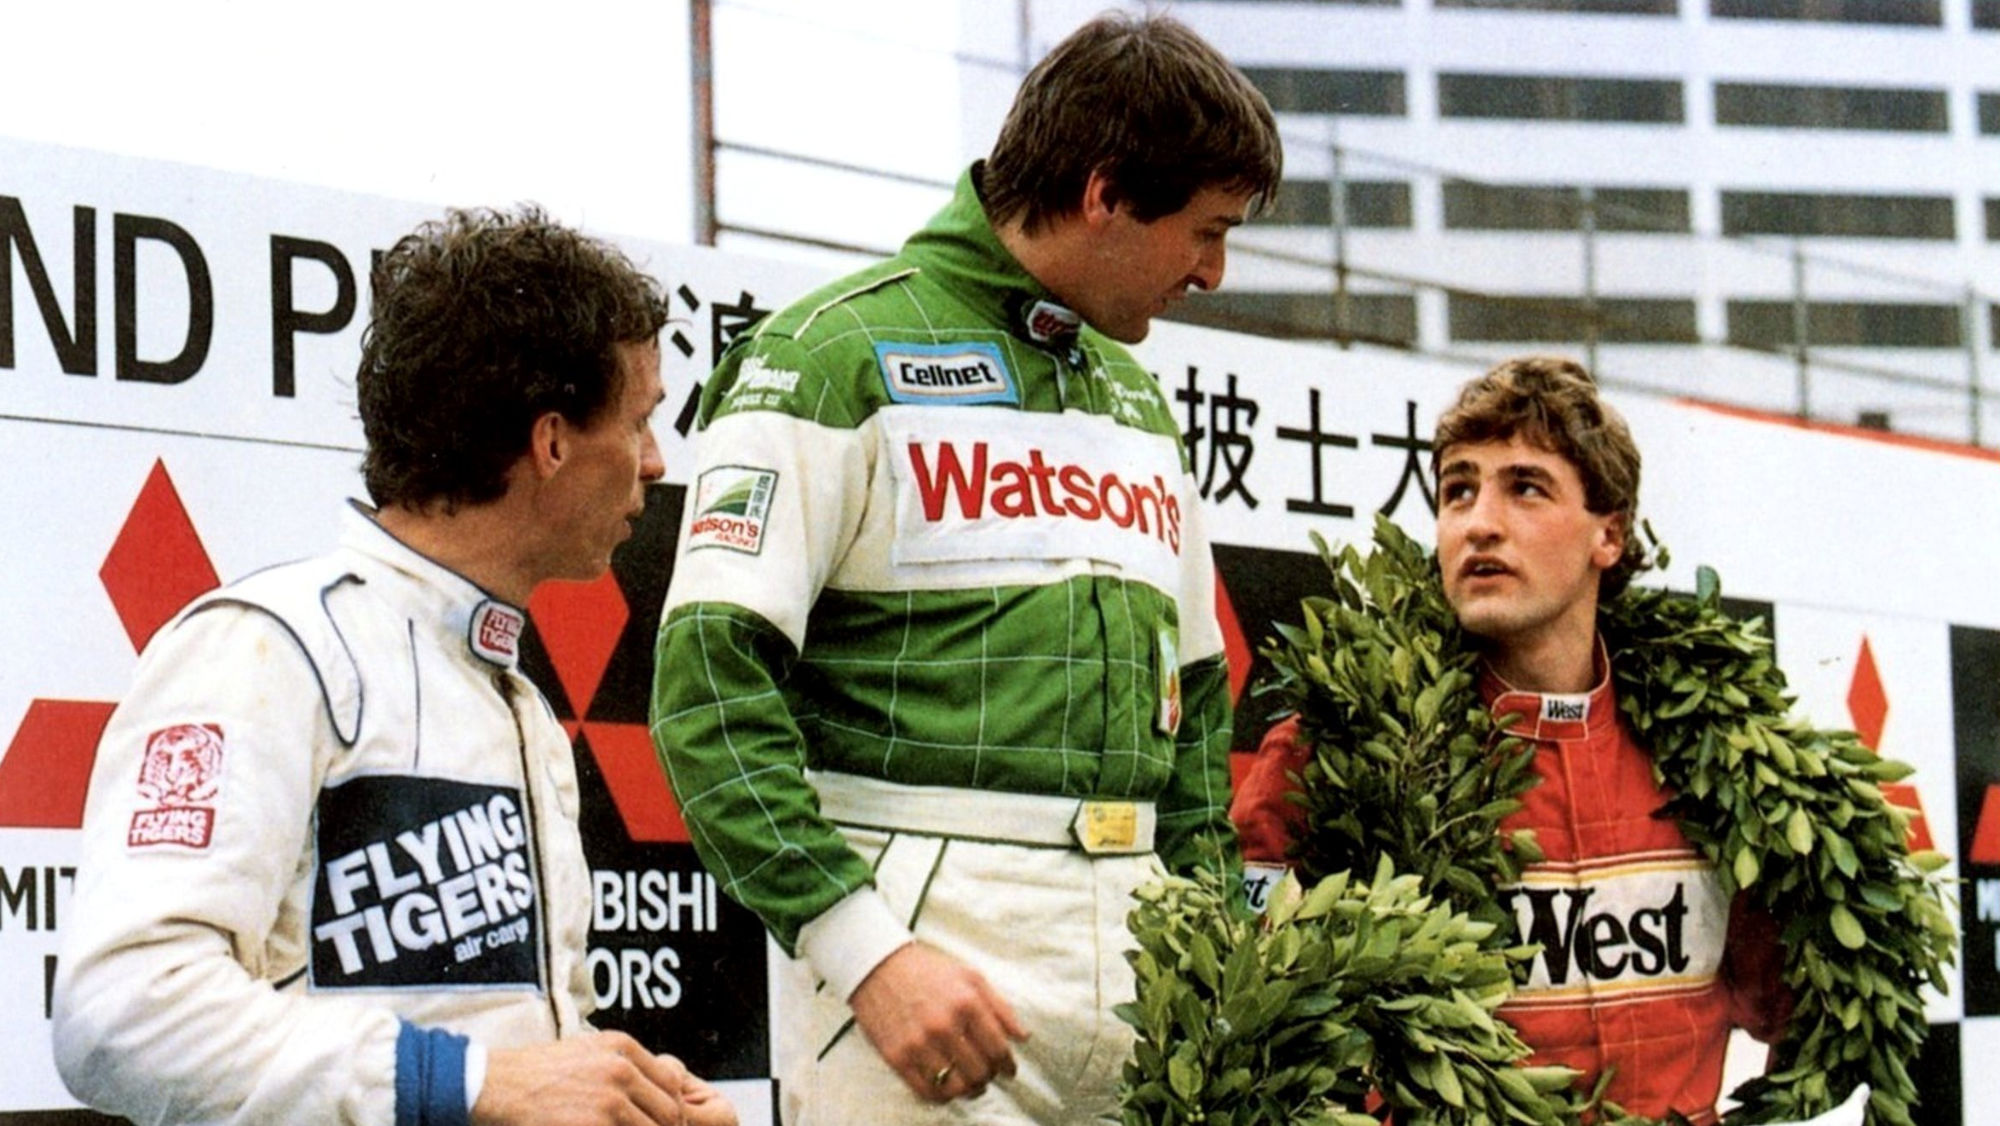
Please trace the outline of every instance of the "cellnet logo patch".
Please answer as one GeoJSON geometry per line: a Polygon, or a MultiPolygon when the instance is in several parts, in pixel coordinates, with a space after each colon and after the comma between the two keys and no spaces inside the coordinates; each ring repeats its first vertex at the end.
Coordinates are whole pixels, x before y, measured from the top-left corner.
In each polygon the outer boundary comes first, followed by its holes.
{"type": "Polygon", "coordinates": [[[902,403],[946,402],[960,404],[1019,401],[1017,391],[997,346],[985,342],[965,342],[937,345],[889,343],[877,343],[875,349],[888,393],[894,401],[902,403]]]}
{"type": "Polygon", "coordinates": [[[539,903],[531,855],[531,826],[519,789],[413,776],[367,776],[322,790],[317,813],[317,867],[312,906],[312,984],[314,988],[421,988],[465,984],[535,987],[539,984],[539,903]]]}

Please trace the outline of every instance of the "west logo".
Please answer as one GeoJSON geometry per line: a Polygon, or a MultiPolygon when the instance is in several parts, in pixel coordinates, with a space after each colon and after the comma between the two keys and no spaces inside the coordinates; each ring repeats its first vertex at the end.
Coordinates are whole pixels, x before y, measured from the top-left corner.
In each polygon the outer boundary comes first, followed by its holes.
{"type": "Polygon", "coordinates": [[[1589,697],[1585,695],[1545,695],[1543,699],[1542,720],[1547,721],[1572,722],[1580,722],[1587,719],[1589,708],[1589,697]]]}
{"type": "Polygon", "coordinates": [[[927,450],[925,443],[912,441],[905,447],[924,519],[935,525],[954,515],[963,520],[979,520],[988,513],[1007,519],[1060,518],[1107,525],[1157,539],[1177,555],[1180,547],[1181,510],[1177,496],[1157,473],[1149,482],[1126,482],[1114,471],[1099,471],[1083,464],[1051,461],[1043,449],[1030,446],[1023,460],[996,460],[987,441],[963,443],[943,439],[927,450]]]}
{"type": "Polygon", "coordinates": [[[1013,382],[997,346],[980,342],[967,342],[944,345],[926,345],[883,343],[876,345],[877,358],[891,399],[904,403],[945,402],[961,404],[996,402],[1019,402],[1013,382]]]}
{"type": "Polygon", "coordinates": [[[1573,988],[1586,984],[1645,985],[1659,979],[1711,975],[1719,964],[1721,939],[1727,920],[1727,905],[1711,875],[1682,864],[1668,868],[1612,873],[1575,882],[1533,881],[1499,892],[1499,903],[1515,917],[1521,941],[1542,947],[1531,964],[1528,990],[1573,988]]]}

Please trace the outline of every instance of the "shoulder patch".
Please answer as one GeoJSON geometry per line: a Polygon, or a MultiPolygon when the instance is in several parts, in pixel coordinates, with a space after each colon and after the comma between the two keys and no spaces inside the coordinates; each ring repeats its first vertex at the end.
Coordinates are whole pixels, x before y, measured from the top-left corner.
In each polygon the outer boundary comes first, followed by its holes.
{"type": "Polygon", "coordinates": [[[976,340],[941,344],[879,342],[874,348],[889,397],[896,402],[909,404],[950,403],[955,405],[1002,402],[1019,404],[1019,392],[997,345],[976,340]]]}
{"type": "Polygon", "coordinates": [[[760,554],[762,541],[779,476],[776,471],[757,467],[728,465],[712,467],[701,474],[694,487],[693,514],[688,529],[686,549],[724,548],[752,555],[760,554]]]}
{"type": "Polygon", "coordinates": [[[223,766],[224,736],[219,724],[191,723],[162,728],[148,735],[136,787],[143,804],[152,806],[135,810],[128,832],[127,848],[158,845],[174,845],[206,850],[212,839],[223,766]]]}

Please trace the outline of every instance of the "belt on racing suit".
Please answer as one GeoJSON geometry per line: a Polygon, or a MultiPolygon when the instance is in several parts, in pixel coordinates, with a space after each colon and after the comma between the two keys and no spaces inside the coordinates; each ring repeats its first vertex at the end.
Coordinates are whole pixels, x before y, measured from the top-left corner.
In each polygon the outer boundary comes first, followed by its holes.
{"type": "Polygon", "coordinates": [[[1097,799],[948,787],[907,785],[844,772],[808,771],[806,776],[818,794],[821,813],[835,824],[976,841],[1079,850],[1092,855],[1129,855],[1153,851],[1157,813],[1151,800],[1097,799]]]}

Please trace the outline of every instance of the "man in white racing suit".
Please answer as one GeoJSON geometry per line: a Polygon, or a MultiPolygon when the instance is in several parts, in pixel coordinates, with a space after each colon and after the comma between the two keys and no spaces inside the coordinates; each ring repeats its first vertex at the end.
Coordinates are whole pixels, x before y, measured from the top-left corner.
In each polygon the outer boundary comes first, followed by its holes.
{"type": "Polygon", "coordinates": [[[729,1102],[670,1057],[584,1022],[593,1000],[584,959],[591,895],[577,824],[578,793],[570,743],[544,699],[516,665],[529,594],[544,579],[600,576],[664,469],[649,419],[662,395],[656,337],[666,315],[659,289],[611,246],[578,235],[529,208],[516,213],[456,212],[407,236],[375,267],[374,304],[356,384],[367,445],[363,476],[376,507],[355,504],[337,551],[267,570],[196,600],[153,639],[102,739],[92,778],[74,905],[56,980],[53,1047],[64,1082],[89,1105],[142,1122],[734,1124],[729,1102]]]}

